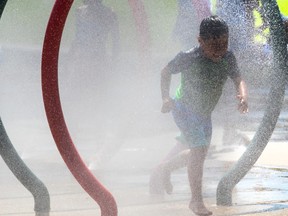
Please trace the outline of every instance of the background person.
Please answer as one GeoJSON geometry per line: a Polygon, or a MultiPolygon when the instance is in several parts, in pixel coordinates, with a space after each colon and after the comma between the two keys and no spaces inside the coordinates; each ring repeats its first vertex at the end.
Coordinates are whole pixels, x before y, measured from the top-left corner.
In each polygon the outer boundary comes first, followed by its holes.
{"type": "Polygon", "coordinates": [[[123,138],[120,124],[124,122],[121,118],[121,123],[115,109],[122,110],[122,106],[124,106],[117,95],[116,89],[119,85],[118,80],[120,76],[116,71],[119,70],[118,65],[118,58],[121,50],[120,43],[120,36],[118,19],[117,15],[111,8],[104,5],[102,0],[83,0],[83,4],[76,9],[75,36],[69,52],[70,64],[68,69],[69,73],[68,85],[70,86],[70,90],[65,94],[71,94],[71,91],[76,91],[74,97],[78,98],[76,103],[72,108],[77,115],[81,116],[81,120],[85,122],[93,121],[95,135],[96,137],[97,156],[93,159],[95,166],[102,165],[108,161],[116,150],[115,143],[122,142],[123,138]],[[88,116],[87,110],[94,114],[88,116]]]}
{"type": "Polygon", "coordinates": [[[85,78],[86,86],[87,88],[87,83],[100,85],[106,82],[106,80],[111,78],[110,73],[117,61],[120,51],[120,39],[118,19],[116,13],[110,8],[102,4],[102,0],[83,0],[83,5],[76,9],[76,13],[75,36],[69,52],[70,58],[72,62],[70,70],[74,74],[71,74],[79,80],[83,80],[85,78]]]}

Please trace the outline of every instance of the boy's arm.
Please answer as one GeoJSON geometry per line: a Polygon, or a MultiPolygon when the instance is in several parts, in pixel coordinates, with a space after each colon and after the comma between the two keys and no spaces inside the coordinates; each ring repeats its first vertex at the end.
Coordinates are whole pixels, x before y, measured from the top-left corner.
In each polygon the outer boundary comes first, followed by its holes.
{"type": "Polygon", "coordinates": [[[246,85],[244,81],[240,76],[237,76],[237,77],[233,79],[235,86],[237,90],[237,97],[239,101],[238,109],[240,112],[241,113],[246,113],[248,112],[247,91],[246,85]]]}
{"type": "Polygon", "coordinates": [[[167,65],[161,72],[161,87],[162,105],[161,112],[164,113],[170,112],[172,109],[174,105],[173,99],[170,96],[170,90],[171,78],[171,74],[169,71],[167,65]]]}

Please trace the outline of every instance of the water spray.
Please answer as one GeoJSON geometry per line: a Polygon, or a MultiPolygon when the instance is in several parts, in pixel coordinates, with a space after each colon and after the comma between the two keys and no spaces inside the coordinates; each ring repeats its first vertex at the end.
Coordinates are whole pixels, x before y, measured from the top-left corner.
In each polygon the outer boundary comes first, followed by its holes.
{"type": "Polygon", "coordinates": [[[232,206],[232,191],[236,184],[246,175],[256,162],[264,150],[272,134],[278,119],[281,110],[285,92],[285,87],[287,79],[287,67],[286,63],[288,58],[287,55],[287,48],[283,23],[276,0],[261,0],[264,9],[268,19],[273,43],[274,67],[274,72],[272,80],[272,86],[269,93],[267,102],[269,105],[266,109],[260,125],[256,132],[256,133],[247,149],[243,154],[235,165],[223,176],[218,185],[217,190],[217,205],[228,206],[232,206]]]}

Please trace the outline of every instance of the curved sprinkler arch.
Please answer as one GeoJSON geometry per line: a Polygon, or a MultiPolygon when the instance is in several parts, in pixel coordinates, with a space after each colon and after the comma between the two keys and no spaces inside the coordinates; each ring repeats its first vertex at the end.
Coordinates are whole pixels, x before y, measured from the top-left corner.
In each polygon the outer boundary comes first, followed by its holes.
{"type": "Polygon", "coordinates": [[[269,105],[266,109],[261,123],[250,145],[231,170],[223,176],[218,185],[217,190],[217,205],[223,205],[227,206],[232,205],[232,191],[236,184],[243,178],[256,162],[265,148],[272,134],[279,116],[284,98],[286,80],[287,80],[286,74],[287,68],[286,61],[288,60],[285,39],[285,33],[279,9],[275,0],[261,0],[266,13],[269,19],[270,29],[273,41],[273,53],[276,60],[274,64],[275,71],[274,78],[267,102],[269,105]]]}
{"type": "MultiPolygon", "coordinates": [[[[46,187],[33,173],[25,164],[21,158],[18,154],[10,140],[7,134],[1,118],[0,119],[0,154],[7,165],[14,175],[22,184],[28,191],[30,191],[33,196],[34,200],[34,209],[36,216],[48,216],[50,211],[50,198],[49,193],[46,187]]],[[[1,17],[7,2],[7,0],[2,0],[0,3],[0,19],[1,17]]]]}
{"type": "Polygon", "coordinates": [[[8,0],[1,0],[0,3],[0,19],[2,15],[5,8],[6,4],[8,0]]]}
{"type": "Polygon", "coordinates": [[[58,61],[61,38],[66,19],[73,2],[73,0],[56,0],[52,11],[50,17],[47,27],[43,47],[41,71],[42,69],[42,88],[44,104],[49,126],[58,149],[68,168],[82,187],[100,206],[102,216],[113,216],[117,215],[117,206],[113,197],[110,193],[93,175],[86,166],[75,147],[67,129],[63,114],[59,95],[58,80],[58,61]]]}
{"type": "Polygon", "coordinates": [[[0,153],[2,157],[6,164],[13,173],[17,179],[21,182],[26,189],[31,192],[34,198],[34,210],[37,216],[48,216],[50,211],[50,197],[48,191],[46,187],[32,172],[25,164],[13,146],[6,132],[3,124],[0,118],[0,153]]]}
{"type": "Polygon", "coordinates": [[[149,50],[151,43],[151,38],[149,28],[149,26],[144,4],[143,4],[142,0],[128,0],[128,2],[132,10],[133,16],[135,20],[136,30],[138,34],[138,42],[140,57],[144,58],[149,57],[149,50]]]}
{"type": "Polygon", "coordinates": [[[191,0],[196,10],[197,16],[200,22],[201,22],[202,19],[206,17],[211,15],[211,13],[208,3],[208,1],[202,0],[198,1],[200,0],[191,0]]]}

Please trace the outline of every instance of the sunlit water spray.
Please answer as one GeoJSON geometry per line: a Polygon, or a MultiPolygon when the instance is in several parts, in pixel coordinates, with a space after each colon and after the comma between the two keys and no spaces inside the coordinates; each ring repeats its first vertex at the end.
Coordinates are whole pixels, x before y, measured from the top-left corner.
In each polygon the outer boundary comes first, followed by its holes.
{"type": "MultiPolygon", "coordinates": [[[[61,51],[59,72],[60,80],[60,92],[65,117],[73,139],[90,170],[95,170],[111,163],[117,163],[119,170],[128,168],[132,170],[143,168],[146,172],[151,169],[175,142],[174,137],[179,134],[171,117],[160,114],[161,99],[159,89],[160,71],[176,54],[183,46],[179,41],[171,40],[178,9],[162,1],[149,3],[149,10],[155,10],[155,13],[151,12],[151,31],[153,35],[152,56],[148,71],[143,75],[141,69],[148,67],[139,63],[138,50],[132,21],[127,20],[127,13],[121,14],[122,9],[115,7],[121,22],[121,37],[123,48],[119,56],[119,62],[114,69],[106,68],[99,72],[97,66],[92,66],[88,64],[77,70],[73,66],[68,54],[73,36],[75,5],[72,10],[63,40],[64,45],[61,51]],[[95,74],[96,70],[99,74],[95,74]]],[[[3,68],[1,90],[1,114],[9,125],[9,120],[23,120],[22,124],[13,124],[8,130],[13,142],[20,147],[20,156],[25,160],[44,157],[50,162],[50,151],[58,155],[48,127],[43,108],[40,84],[40,61],[41,43],[39,42],[33,58],[23,58],[27,52],[17,57],[3,52],[3,68]],[[33,118],[44,123],[44,129],[36,140],[34,135],[39,133],[39,127],[25,133],[12,132],[20,127],[26,127],[33,118]]],[[[263,52],[262,47],[251,43],[249,49],[243,51],[244,58],[238,57],[239,66],[251,89],[265,86],[266,78],[270,75],[268,58],[262,56],[263,52]],[[256,56],[256,60],[250,61],[256,56]]],[[[235,162],[246,149],[241,140],[234,140],[233,146],[223,146],[222,135],[219,135],[213,157],[235,162]],[[229,149],[229,155],[223,151],[229,149]]],[[[250,111],[256,120],[256,126],[262,115],[263,108],[263,97],[259,96],[259,103],[250,106],[250,111]]],[[[14,5],[18,10],[8,11],[4,18],[8,27],[14,26],[17,30],[17,24],[9,25],[11,21],[9,13],[14,13],[23,9],[14,5]]],[[[42,40],[47,20],[45,20],[38,27],[39,36],[42,40]]],[[[50,11],[53,5],[53,0],[49,4],[45,1],[47,19],[50,11]]],[[[192,32],[193,46],[197,45],[197,31],[192,32]]],[[[250,123],[235,123],[236,128],[244,128],[250,123]]],[[[177,77],[172,85],[173,90],[178,86],[179,80],[177,77]]],[[[8,45],[10,36],[2,39],[4,46],[8,45]]],[[[236,113],[238,108],[234,105],[232,113],[236,113]]],[[[199,29],[195,22],[191,29],[199,29]]],[[[22,35],[24,31],[18,34],[9,34],[13,36],[22,35]]],[[[182,191],[186,193],[189,187],[185,187],[182,191]]],[[[149,179],[143,178],[146,184],[149,179]]],[[[84,57],[80,56],[81,60],[85,61],[84,57]]],[[[75,1],[78,7],[81,4],[75,1]]],[[[44,17],[43,13],[37,16],[44,17]]],[[[17,46],[11,48],[18,50],[17,46]]],[[[181,179],[185,175],[179,175],[181,179]]],[[[27,37],[23,37],[24,42],[27,37]]],[[[257,128],[253,126],[251,130],[257,128]]]]}

